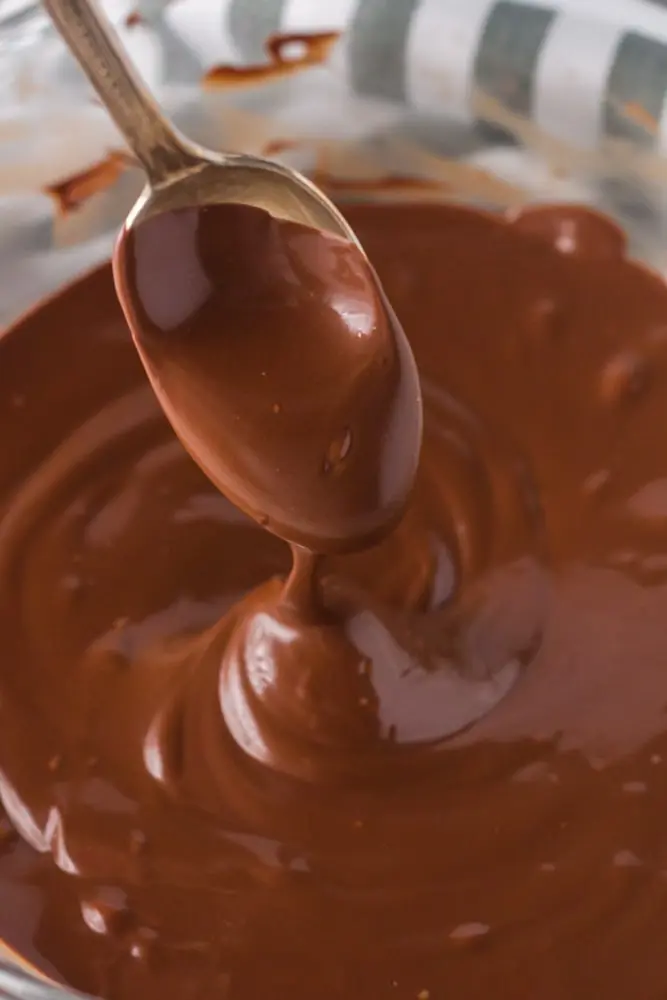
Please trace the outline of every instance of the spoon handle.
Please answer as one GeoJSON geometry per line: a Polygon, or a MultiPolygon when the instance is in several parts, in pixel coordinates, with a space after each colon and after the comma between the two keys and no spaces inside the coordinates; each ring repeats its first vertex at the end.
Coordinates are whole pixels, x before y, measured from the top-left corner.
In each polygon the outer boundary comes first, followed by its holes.
{"type": "Polygon", "coordinates": [[[129,59],[111,22],[95,0],[44,0],[44,4],[55,25],[146,171],[149,182],[153,187],[200,162],[196,150],[164,117],[129,59]]]}

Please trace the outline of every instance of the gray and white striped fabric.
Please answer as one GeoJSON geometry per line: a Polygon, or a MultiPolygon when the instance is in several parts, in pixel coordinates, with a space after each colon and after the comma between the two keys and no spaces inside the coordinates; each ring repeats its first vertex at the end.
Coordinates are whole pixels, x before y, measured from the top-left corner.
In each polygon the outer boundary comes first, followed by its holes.
{"type": "MultiPolygon", "coordinates": [[[[181,128],[203,145],[260,151],[273,140],[295,139],[298,148],[284,154],[295,166],[310,170],[323,148],[325,165],[354,176],[358,168],[434,177],[444,183],[447,195],[500,207],[532,200],[585,201],[615,216],[629,232],[633,253],[667,270],[667,0],[102,0],[149,85],[181,128]],[[255,63],[264,60],[266,38],[278,32],[306,33],[335,29],[342,33],[326,67],[298,75],[279,86],[202,95],[200,80],[205,69],[224,62],[255,63]],[[125,18],[131,9],[144,15],[139,27],[128,28],[125,18]]],[[[40,193],[48,185],[85,169],[121,141],[102,110],[91,102],[89,87],[53,33],[29,31],[16,51],[16,105],[10,97],[0,109],[0,261],[4,276],[0,320],[6,320],[110,249],[112,233],[119,226],[142,182],[131,173],[66,217],[58,217],[40,193]]],[[[7,34],[0,29],[0,81],[7,76],[7,34]]]]}
{"type": "Polygon", "coordinates": [[[207,62],[220,61],[221,51],[248,62],[262,60],[266,38],[273,33],[337,29],[343,32],[330,65],[358,95],[404,103],[423,113],[441,115],[472,125],[484,118],[479,98],[487,94],[509,112],[533,123],[544,134],[579,149],[595,149],[606,139],[624,140],[658,153],[667,149],[667,0],[397,0],[175,0],[166,16],[207,62]]]}

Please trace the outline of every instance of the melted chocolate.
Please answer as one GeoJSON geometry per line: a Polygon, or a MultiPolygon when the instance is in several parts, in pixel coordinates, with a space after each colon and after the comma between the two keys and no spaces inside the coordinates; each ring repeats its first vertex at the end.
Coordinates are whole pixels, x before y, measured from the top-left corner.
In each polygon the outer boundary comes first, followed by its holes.
{"type": "Polygon", "coordinates": [[[219,691],[220,708],[234,738],[253,757],[288,773],[313,778],[359,772],[358,756],[382,738],[372,664],[384,661],[378,646],[394,638],[375,618],[351,635],[361,616],[326,604],[318,581],[318,554],[364,548],[386,536],[404,512],[417,469],[422,433],[422,400],[416,366],[407,341],[363,253],[352,243],[243,205],[227,204],[165,212],[122,232],[114,260],[116,286],[138,350],[163,409],[187,450],[215,485],[241,509],[294,546],[294,569],[284,587],[262,589],[240,608],[225,645],[219,691]]]}
{"type": "Polygon", "coordinates": [[[218,488],[234,503],[280,537],[323,553],[363,547],[383,536],[401,516],[414,480],[421,442],[422,418],[419,380],[409,345],[362,252],[346,240],[291,222],[276,220],[263,210],[242,205],[228,204],[164,212],[122,233],[113,265],[117,288],[137,346],[161,405],[188,451],[218,488]]]}
{"type": "Polygon", "coordinates": [[[356,208],[348,213],[408,334],[422,377],[426,425],[416,485],[402,521],[379,545],[362,553],[327,557],[317,573],[317,605],[326,613],[309,624],[308,644],[325,648],[318,663],[298,656],[285,684],[254,686],[257,644],[247,636],[260,611],[266,642],[281,642],[312,600],[313,566],[297,567],[285,589],[290,549],[244,516],[210,486],[170,431],[145,383],[114,298],[109,269],[100,270],[23,321],[0,344],[0,412],[7,432],[1,462],[0,595],[0,790],[8,818],[0,828],[0,935],[44,971],[81,989],[122,1000],[218,995],[233,1000],[415,1000],[660,998],[667,989],[661,916],[667,901],[664,796],[667,786],[667,478],[662,437],[667,421],[667,289],[661,277],[625,260],[622,237],[611,223],[581,208],[538,208],[508,220],[465,209],[431,206],[356,208]],[[302,749],[321,777],[350,752],[359,780],[302,782],[256,762],[240,748],[219,695],[235,661],[269,752],[277,758],[302,749]],[[343,677],[367,713],[322,719],[328,685],[343,677]],[[315,705],[318,727],[309,744],[302,730],[315,705]]]}
{"type": "Polygon", "coordinates": [[[130,154],[122,150],[112,150],[101,160],[84,170],[45,188],[45,192],[54,200],[58,214],[64,216],[81,208],[87,200],[112,187],[129,167],[136,166],[136,162],[130,154]]]}
{"type": "Polygon", "coordinates": [[[265,46],[269,62],[265,64],[245,66],[231,65],[220,65],[208,70],[202,81],[203,85],[210,88],[225,88],[240,87],[282,79],[308,68],[325,63],[340,36],[339,32],[321,32],[319,33],[301,33],[275,34],[269,37],[265,46]]]}

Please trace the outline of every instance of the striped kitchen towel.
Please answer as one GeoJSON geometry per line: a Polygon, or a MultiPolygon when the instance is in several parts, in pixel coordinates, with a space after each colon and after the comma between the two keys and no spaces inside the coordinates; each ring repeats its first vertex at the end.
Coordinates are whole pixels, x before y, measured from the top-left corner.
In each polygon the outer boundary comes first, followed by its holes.
{"type": "MultiPolygon", "coordinates": [[[[374,172],[424,176],[438,181],[437,193],[503,208],[532,200],[585,201],[615,216],[628,229],[633,252],[667,269],[667,0],[104,0],[144,77],[182,130],[207,146],[255,152],[280,148],[280,140],[295,139],[299,148],[283,154],[302,169],[320,168],[315,146],[327,146],[323,171],[354,178],[374,172]],[[333,31],[341,32],[325,66],[294,77],[283,86],[202,94],[201,78],[213,65],[265,63],[267,38],[274,35],[333,31]]],[[[2,296],[7,317],[106,251],[142,182],[138,172],[130,172],[68,214],[53,216],[52,204],[40,193],[102,161],[121,141],[53,31],[35,39],[28,35],[16,52],[17,84],[0,112],[0,117],[0,212],[0,260],[10,277],[2,296]]]]}
{"type": "Polygon", "coordinates": [[[248,63],[262,61],[266,37],[278,33],[341,30],[341,39],[331,58],[331,67],[356,94],[406,104],[419,111],[469,123],[492,120],[513,132],[513,123],[528,122],[542,134],[575,148],[594,150],[607,140],[623,140],[641,149],[661,153],[667,146],[667,0],[172,0],[164,16],[207,65],[229,58],[248,63]]]}

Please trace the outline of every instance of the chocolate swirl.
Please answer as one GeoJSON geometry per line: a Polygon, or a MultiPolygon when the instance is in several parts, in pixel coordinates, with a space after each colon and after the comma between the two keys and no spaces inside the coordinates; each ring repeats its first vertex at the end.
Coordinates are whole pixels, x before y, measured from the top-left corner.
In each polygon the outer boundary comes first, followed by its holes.
{"type": "MultiPolygon", "coordinates": [[[[240,626],[278,598],[290,569],[290,550],[223,500],[190,461],[156,409],[115,304],[108,269],[95,274],[28,319],[0,343],[0,414],[8,431],[2,462],[0,730],[0,792],[10,823],[0,829],[0,933],[44,971],[88,992],[125,999],[198,995],[334,1000],[498,995],[517,1000],[594,996],[651,1000],[666,986],[660,917],[667,892],[665,842],[667,530],[662,430],[667,424],[667,293],[662,278],[624,259],[622,238],[612,224],[582,209],[547,206],[507,220],[462,208],[358,207],[349,213],[408,334],[422,376],[426,429],[417,480],[405,517],[391,535],[368,552],[325,559],[318,576],[322,602],[354,650],[365,650],[350,697],[365,700],[367,728],[356,730],[358,779],[299,781],[250,760],[227,729],[220,702],[221,668],[234,642],[241,674],[257,651],[240,626]]],[[[300,693],[289,683],[261,701],[264,741],[291,717],[288,750],[323,744],[323,730],[304,737],[303,724],[328,681],[312,673],[300,693]]],[[[341,761],[339,720],[331,717],[327,759],[341,761]]],[[[283,605],[264,624],[285,626],[283,605]]]]}

